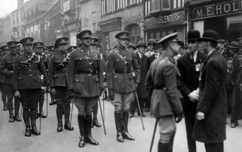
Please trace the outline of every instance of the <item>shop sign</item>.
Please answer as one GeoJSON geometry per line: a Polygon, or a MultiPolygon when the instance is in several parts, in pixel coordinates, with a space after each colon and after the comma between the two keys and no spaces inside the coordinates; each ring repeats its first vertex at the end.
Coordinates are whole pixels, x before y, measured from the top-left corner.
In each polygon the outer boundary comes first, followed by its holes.
{"type": "Polygon", "coordinates": [[[242,0],[233,0],[235,1],[231,1],[220,3],[209,5],[204,6],[196,8],[193,9],[193,13],[192,18],[193,20],[198,19],[213,17],[218,16],[231,14],[240,13],[242,12],[242,0]]]}
{"type": "Polygon", "coordinates": [[[172,22],[179,21],[181,19],[180,14],[181,13],[175,13],[170,15],[164,16],[160,16],[153,18],[149,20],[144,21],[144,25],[145,27],[150,26],[161,24],[171,23],[172,22]]]}
{"type": "Polygon", "coordinates": [[[65,12],[69,10],[70,10],[70,1],[69,0],[64,3],[63,4],[63,12],[65,12]]]}
{"type": "Polygon", "coordinates": [[[142,16],[143,15],[140,14],[136,15],[124,18],[124,16],[121,21],[122,21],[122,24],[138,23],[142,20],[142,16]]]}

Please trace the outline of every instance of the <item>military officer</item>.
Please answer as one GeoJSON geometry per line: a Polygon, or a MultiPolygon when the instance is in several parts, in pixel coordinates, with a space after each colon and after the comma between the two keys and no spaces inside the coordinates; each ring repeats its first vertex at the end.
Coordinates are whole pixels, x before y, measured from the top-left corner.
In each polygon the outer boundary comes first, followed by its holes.
{"type": "MultiPolygon", "coordinates": [[[[34,42],[33,45],[33,50],[36,55],[38,55],[39,59],[42,60],[43,64],[44,62],[45,68],[48,72],[47,56],[47,54],[46,56],[43,52],[44,43],[40,42],[34,42]]],[[[42,77],[43,79],[43,74],[41,77],[42,83],[41,98],[40,98],[38,103],[39,105],[39,113],[37,110],[37,117],[47,118],[46,117],[48,116],[44,115],[43,111],[44,97],[45,92],[44,87],[44,83],[42,77]]]]}
{"type": "Polygon", "coordinates": [[[177,80],[179,75],[179,71],[175,65],[174,56],[178,54],[180,46],[177,43],[177,41],[174,41],[178,33],[173,33],[168,35],[161,39],[158,43],[160,43],[164,49],[164,53],[160,56],[152,63],[146,79],[146,88],[149,93],[152,94],[151,101],[151,115],[156,118],[159,122],[160,134],[160,139],[158,143],[158,152],[171,152],[173,147],[173,142],[176,130],[176,123],[180,122],[182,118],[182,107],[179,94],[177,88],[177,80]]]}
{"type": "Polygon", "coordinates": [[[18,56],[15,62],[15,66],[13,72],[13,85],[14,95],[18,97],[21,97],[21,100],[23,108],[23,117],[25,124],[26,127],[25,134],[27,137],[31,136],[31,133],[35,135],[40,135],[40,131],[37,130],[36,123],[36,119],[37,105],[39,100],[41,96],[41,85],[42,87],[41,78],[40,79],[41,75],[43,73],[45,82],[48,84],[47,73],[45,67],[43,63],[33,51],[32,48],[32,44],[34,39],[31,37],[27,37],[20,40],[20,42],[23,46],[24,50],[24,54],[18,56]],[[30,124],[31,126],[32,129],[30,129],[30,124]]]}
{"type": "Polygon", "coordinates": [[[131,102],[133,102],[135,98],[135,93],[137,84],[140,78],[140,69],[137,61],[135,57],[134,52],[128,51],[129,33],[126,31],[122,31],[115,35],[118,42],[117,48],[112,50],[109,55],[107,62],[107,80],[109,92],[109,97],[111,101],[115,108],[115,112],[114,113],[117,132],[117,140],[120,142],[124,142],[124,138],[130,140],[135,140],[135,138],[131,136],[128,132],[128,122],[130,106],[131,102]]]}
{"type": "Polygon", "coordinates": [[[57,128],[57,132],[62,132],[63,130],[62,116],[64,112],[65,123],[64,128],[71,131],[75,129],[72,127],[69,120],[70,112],[70,105],[71,99],[68,92],[67,83],[67,67],[69,59],[69,53],[68,55],[67,50],[68,38],[64,37],[63,37],[56,39],[56,44],[58,48],[57,54],[52,56],[50,60],[49,69],[49,77],[51,90],[51,94],[53,94],[55,99],[57,103],[56,111],[58,124],[57,128]]]}
{"type": "Polygon", "coordinates": [[[9,118],[9,122],[14,122],[14,120],[18,121],[22,121],[21,120],[18,113],[20,105],[20,102],[18,98],[15,98],[14,106],[15,108],[15,118],[13,115],[13,93],[12,80],[12,76],[14,64],[14,62],[17,56],[18,42],[16,41],[11,41],[7,43],[10,53],[2,58],[0,68],[0,73],[4,75],[5,75],[3,90],[4,94],[5,92],[8,99],[7,106],[7,110],[8,108],[10,116],[9,118]]]}
{"type": "Polygon", "coordinates": [[[85,30],[77,34],[77,38],[82,41],[82,45],[71,53],[68,69],[68,88],[70,92],[74,98],[74,102],[78,110],[78,121],[81,138],[80,136],[79,147],[84,147],[85,143],[89,143],[93,145],[98,145],[98,142],[92,138],[91,129],[92,116],[93,108],[98,102],[101,91],[103,88],[103,68],[101,58],[99,53],[93,53],[90,49],[89,44],[90,46],[91,30],[85,30]]]}
{"type": "MultiPolygon", "coordinates": [[[[98,53],[97,47],[96,47],[98,43],[98,39],[97,36],[92,35],[91,38],[90,49],[93,53],[100,54],[102,62],[103,60],[104,62],[102,55],[102,53],[101,55],[99,51],[98,53]]],[[[95,106],[93,108],[93,115],[92,128],[93,126],[100,127],[101,127],[101,125],[98,121],[97,117],[98,109],[98,101],[95,106]]],[[[106,64],[103,64],[103,68],[105,65],[106,64]]]]}
{"type": "MultiPolygon", "coordinates": [[[[0,74],[0,85],[1,89],[0,87],[2,94],[3,108],[4,111],[8,110],[7,109],[6,94],[3,90],[5,76],[2,74],[0,74]]],[[[1,47],[0,48],[0,54],[1,52],[0,60],[0,62],[5,55],[4,46],[3,46],[1,47]]]]}

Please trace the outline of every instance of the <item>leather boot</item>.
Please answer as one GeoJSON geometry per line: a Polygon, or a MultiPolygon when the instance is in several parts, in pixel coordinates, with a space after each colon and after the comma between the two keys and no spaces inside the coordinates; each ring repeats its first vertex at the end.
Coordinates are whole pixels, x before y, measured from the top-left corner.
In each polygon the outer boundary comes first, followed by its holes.
{"type": "Polygon", "coordinates": [[[9,121],[10,122],[14,122],[14,118],[13,114],[10,114],[9,121]]]}
{"type": "Polygon", "coordinates": [[[86,115],[86,127],[87,131],[86,129],[87,133],[86,142],[91,144],[94,145],[99,145],[99,144],[96,140],[92,138],[91,127],[92,116],[90,115],[86,115]]]}
{"type": "Polygon", "coordinates": [[[40,114],[39,112],[39,117],[43,118],[47,118],[46,114],[45,116],[43,112],[41,112],[40,114]]]}
{"type": "Polygon", "coordinates": [[[171,136],[168,146],[168,152],[173,152],[173,145],[175,134],[177,132],[173,132],[175,133],[171,136]]]}
{"type": "Polygon", "coordinates": [[[124,141],[121,131],[121,122],[122,124],[121,113],[119,112],[114,112],[115,121],[117,133],[117,141],[121,142],[125,142],[124,141]]]}
{"type": "Polygon", "coordinates": [[[124,139],[133,140],[135,140],[135,138],[131,136],[128,132],[128,126],[129,112],[123,112],[123,127],[122,134],[124,139]]]}
{"type": "Polygon", "coordinates": [[[92,120],[92,129],[93,127],[93,126],[100,127],[101,127],[101,124],[99,123],[97,118],[94,118],[93,122],[92,120]]]}
{"type": "Polygon", "coordinates": [[[169,143],[163,143],[159,141],[158,144],[158,152],[169,152],[168,149],[169,143]]]}
{"type": "Polygon", "coordinates": [[[84,115],[79,115],[78,113],[78,123],[81,137],[80,138],[80,142],[79,140],[78,146],[81,147],[81,148],[85,146],[85,135],[84,137],[85,133],[85,119],[84,115]]]}
{"type": "Polygon", "coordinates": [[[25,132],[25,136],[30,137],[31,136],[31,132],[30,127],[26,127],[25,132]]]}
{"type": "Polygon", "coordinates": [[[19,122],[23,121],[22,120],[17,112],[15,115],[15,120],[19,122]]]}
{"type": "Polygon", "coordinates": [[[67,121],[64,126],[64,129],[72,131],[74,130],[74,127],[72,127],[69,121],[67,121]]]}
{"type": "Polygon", "coordinates": [[[7,107],[5,103],[3,109],[5,111],[7,111],[7,107]]]}
{"type": "Polygon", "coordinates": [[[32,134],[36,135],[40,135],[40,131],[37,130],[36,126],[32,126],[32,134]]]}
{"type": "Polygon", "coordinates": [[[63,127],[62,122],[59,122],[57,126],[57,132],[62,132],[63,131],[63,127]]]}

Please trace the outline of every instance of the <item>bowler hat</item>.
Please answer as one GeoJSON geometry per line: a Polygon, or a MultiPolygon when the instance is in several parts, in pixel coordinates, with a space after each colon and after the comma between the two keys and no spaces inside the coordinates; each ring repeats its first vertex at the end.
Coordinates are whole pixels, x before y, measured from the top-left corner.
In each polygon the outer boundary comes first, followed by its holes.
{"type": "Polygon", "coordinates": [[[129,37],[129,32],[125,31],[122,31],[118,33],[115,35],[115,38],[119,39],[123,39],[130,40],[129,37]]]}
{"type": "Polygon", "coordinates": [[[197,39],[200,41],[211,41],[217,43],[218,43],[217,39],[218,41],[218,33],[212,30],[206,30],[203,34],[202,38],[197,39]]]}
{"type": "Polygon", "coordinates": [[[34,40],[35,39],[31,37],[28,37],[21,39],[19,42],[24,45],[32,44],[34,40]]]}
{"type": "Polygon", "coordinates": [[[135,47],[137,48],[142,47],[146,48],[146,43],[143,41],[139,41],[137,46],[135,47]]]}
{"type": "Polygon", "coordinates": [[[19,47],[18,44],[20,42],[16,41],[11,41],[7,42],[8,47],[11,48],[19,47]]]}
{"type": "Polygon", "coordinates": [[[85,30],[81,31],[81,32],[77,34],[77,38],[81,39],[90,38],[91,38],[91,36],[92,32],[89,30],[85,30]]]}
{"type": "Polygon", "coordinates": [[[154,45],[158,42],[157,41],[153,39],[149,39],[148,41],[148,45],[154,45]]]}
{"type": "Polygon", "coordinates": [[[57,46],[58,45],[63,44],[68,44],[68,40],[70,40],[66,37],[60,37],[62,38],[58,38],[56,41],[57,46]]]}
{"type": "Polygon", "coordinates": [[[189,32],[188,30],[187,36],[188,42],[193,41],[197,41],[200,37],[200,32],[197,30],[190,30],[189,32]]]}
{"type": "Polygon", "coordinates": [[[234,49],[239,49],[239,43],[236,41],[232,41],[228,46],[229,48],[234,49]]]}
{"type": "Polygon", "coordinates": [[[33,47],[36,48],[40,48],[44,47],[44,43],[40,42],[35,42],[34,44],[33,42],[33,47]]]}
{"type": "Polygon", "coordinates": [[[133,43],[129,43],[128,48],[133,48],[135,51],[136,47],[133,43]]]}
{"type": "Polygon", "coordinates": [[[176,32],[177,33],[173,33],[166,36],[161,39],[160,39],[158,43],[162,45],[169,41],[170,40],[175,39],[177,37],[178,33],[176,32]]]}

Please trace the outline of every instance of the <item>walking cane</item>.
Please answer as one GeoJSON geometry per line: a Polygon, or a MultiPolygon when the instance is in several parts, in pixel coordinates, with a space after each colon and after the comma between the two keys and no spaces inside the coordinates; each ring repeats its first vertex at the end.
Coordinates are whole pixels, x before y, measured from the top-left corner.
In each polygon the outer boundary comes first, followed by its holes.
{"type": "MultiPolygon", "coordinates": [[[[103,94],[103,111],[104,123],[105,121],[105,106],[104,95],[104,91],[103,94]]],[[[100,106],[101,106],[101,105],[100,104],[100,106]]]]}
{"type": "Polygon", "coordinates": [[[102,111],[100,97],[98,101],[99,101],[99,103],[100,107],[99,105],[100,109],[102,120],[104,131],[105,136],[106,134],[106,130],[103,116],[103,112],[102,111]]]}
{"type": "Polygon", "coordinates": [[[48,101],[48,92],[46,90],[46,118],[48,115],[48,104],[49,106],[48,101]]]}
{"type": "MultiPolygon", "coordinates": [[[[23,109],[21,102],[20,103],[20,119],[22,119],[23,109]]],[[[20,98],[19,99],[20,101],[20,98]]]]}
{"type": "Polygon", "coordinates": [[[141,114],[141,109],[140,108],[138,96],[136,90],[135,92],[136,97],[137,101],[136,99],[138,107],[138,108],[140,115],[142,125],[143,129],[144,131],[145,129],[143,121],[141,114]]]}
{"type": "Polygon", "coordinates": [[[70,121],[70,125],[72,121],[73,108],[73,97],[71,100],[71,104],[72,104],[71,108],[70,121]]]}
{"type": "Polygon", "coordinates": [[[153,145],[155,137],[156,129],[157,129],[157,125],[159,121],[157,118],[154,128],[154,130],[152,138],[150,147],[150,151],[148,152],[152,152],[153,145]]]}

